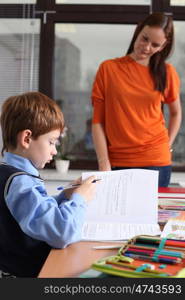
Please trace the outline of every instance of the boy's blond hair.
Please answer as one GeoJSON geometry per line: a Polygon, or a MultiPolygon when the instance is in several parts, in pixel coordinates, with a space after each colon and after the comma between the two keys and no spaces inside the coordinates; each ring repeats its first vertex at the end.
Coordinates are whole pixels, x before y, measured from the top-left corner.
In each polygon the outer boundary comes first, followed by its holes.
{"type": "Polygon", "coordinates": [[[2,131],[3,143],[2,154],[10,149],[15,149],[17,145],[17,137],[18,133],[26,129],[31,130],[33,139],[37,139],[39,136],[49,132],[53,130],[58,129],[62,132],[64,127],[64,118],[62,112],[56,102],[45,95],[39,92],[29,92],[20,95],[14,96],[9,97],[2,105],[2,110],[0,119],[2,131]]]}

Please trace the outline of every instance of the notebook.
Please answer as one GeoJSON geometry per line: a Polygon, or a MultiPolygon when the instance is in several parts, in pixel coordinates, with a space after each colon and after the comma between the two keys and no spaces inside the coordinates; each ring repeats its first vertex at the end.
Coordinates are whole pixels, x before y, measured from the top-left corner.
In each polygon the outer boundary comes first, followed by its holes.
{"type": "Polygon", "coordinates": [[[160,187],[158,191],[158,194],[159,198],[177,198],[177,199],[179,198],[184,199],[185,202],[185,188],[179,187],[160,187]]]}
{"type": "Polygon", "coordinates": [[[82,240],[100,241],[121,240],[125,240],[129,239],[133,236],[141,234],[156,235],[160,235],[161,232],[158,223],[158,171],[139,169],[129,169],[125,170],[100,172],[86,172],[82,174],[82,179],[85,179],[92,175],[95,175],[96,179],[102,179],[96,183],[96,193],[94,199],[88,204],[85,224],[84,224],[82,232],[82,240]]]}

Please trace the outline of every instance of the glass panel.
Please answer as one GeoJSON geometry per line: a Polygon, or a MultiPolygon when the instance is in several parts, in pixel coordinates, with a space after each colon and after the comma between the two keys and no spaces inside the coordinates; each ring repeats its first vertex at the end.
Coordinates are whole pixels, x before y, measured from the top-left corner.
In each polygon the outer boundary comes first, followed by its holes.
{"type": "Polygon", "coordinates": [[[185,0],[171,0],[170,3],[171,6],[185,6],[185,0]]]}
{"type": "Polygon", "coordinates": [[[36,1],[38,0],[1,0],[0,3],[1,4],[36,4],[36,1]]]}
{"type": "MultiPolygon", "coordinates": [[[[39,44],[40,20],[36,19],[0,19],[0,87],[0,108],[2,102],[9,96],[28,91],[34,90],[38,90],[38,83],[39,51],[39,44]]],[[[0,135],[0,150],[1,148],[1,133],[0,135]]]]}
{"type": "Polygon", "coordinates": [[[128,0],[130,1],[124,0],[56,0],[56,3],[59,4],[64,4],[62,3],[69,4],[114,4],[133,5],[150,5],[151,0],[128,0]]]}
{"type": "Polygon", "coordinates": [[[91,94],[92,83],[99,64],[104,60],[115,57],[122,56],[126,51],[135,27],[134,25],[119,25],[77,24],[55,24],[55,58],[54,91],[54,98],[59,102],[64,113],[66,123],[69,128],[70,142],[68,150],[73,153],[75,158],[95,159],[95,154],[92,143],[90,130],[91,126],[91,121],[92,109],[90,100],[91,94]]]}
{"type": "Polygon", "coordinates": [[[178,21],[174,22],[175,28],[175,45],[174,52],[172,56],[169,60],[169,62],[173,64],[175,67],[180,77],[181,83],[181,99],[183,116],[180,131],[175,141],[173,148],[174,148],[173,155],[173,159],[175,164],[180,164],[185,163],[185,150],[184,152],[185,146],[185,79],[184,75],[185,65],[184,54],[185,44],[185,40],[181,38],[184,36],[185,28],[185,22],[180,22],[178,21]]]}

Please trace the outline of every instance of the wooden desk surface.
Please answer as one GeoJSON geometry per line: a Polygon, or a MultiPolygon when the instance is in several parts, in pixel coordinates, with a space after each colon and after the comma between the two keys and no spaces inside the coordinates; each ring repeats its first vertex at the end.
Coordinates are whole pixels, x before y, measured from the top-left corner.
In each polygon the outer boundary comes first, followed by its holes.
{"type": "Polygon", "coordinates": [[[97,250],[92,248],[93,246],[98,245],[112,245],[116,244],[121,246],[123,243],[111,243],[89,242],[78,242],[71,245],[64,249],[53,249],[50,253],[43,266],[39,274],[38,278],[58,278],[77,277],[83,272],[89,269],[92,263],[96,260],[103,257],[115,254],[117,253],[118,249],[110,250],[111,249],[106,249],[97,250]]]}

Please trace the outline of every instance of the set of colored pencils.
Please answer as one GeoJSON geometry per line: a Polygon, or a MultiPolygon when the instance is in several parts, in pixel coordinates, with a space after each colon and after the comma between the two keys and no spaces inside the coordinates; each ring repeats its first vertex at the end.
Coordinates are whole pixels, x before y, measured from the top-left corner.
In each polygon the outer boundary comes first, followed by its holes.
{"type": "Polygon", "coordinates": [[[134,242],[134,243],[129,245],[125,248],[123,248],[123,255],[126,256],[136,259],[147,261],[153,261],[161,263],[170,264],[174,264],[181,263],[182,260],[184,256],[185,255],[181,252],[184,250],[185,252],[185,241],[175,240],[173,240],[169,239],[165,241],[164,246],[163,248],[159,247],[161,240],[160,238],[156,238],[144,236],[139,236],[134,242]],[[175,249],[174,248],[179,250],[180,251],[175,251],[171,249],[175,249]]]}

